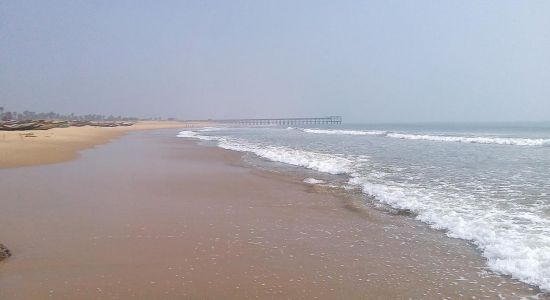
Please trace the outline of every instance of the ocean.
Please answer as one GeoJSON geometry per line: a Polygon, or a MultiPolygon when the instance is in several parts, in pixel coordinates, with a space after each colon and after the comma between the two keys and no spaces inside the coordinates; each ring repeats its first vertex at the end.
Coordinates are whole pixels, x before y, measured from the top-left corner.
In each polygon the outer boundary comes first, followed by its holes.
{"type": "Polygon", "coordinates": [[[449,237],[467,240],[474,244],[486,259],[488,267],[498,274],[508,275],[546,291],[550,291],[550,123],[488,123],[484,124],[355,124],[309,127],[211,127],[181,131],[179,137],[199,139],[223,148],[247,153],[265,166],[301,173],[306,183],[324,185],[362,194],[365,203],[376,207],[406,212],[403,217],[413,217],[439,230],[444,230],[449,237]]]}

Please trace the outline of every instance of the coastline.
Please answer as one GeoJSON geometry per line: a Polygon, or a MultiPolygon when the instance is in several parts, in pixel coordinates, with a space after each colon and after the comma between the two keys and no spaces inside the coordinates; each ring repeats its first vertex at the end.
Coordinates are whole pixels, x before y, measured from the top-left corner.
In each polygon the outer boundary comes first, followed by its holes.
{"type": "Polygon", "coordinates": [[[37,299],[47,297],[77,299],[96,297],[181,298],[310,298],[328,299],[393,298],[495,297],[499,295],[513,297],[529,296],[536,293],[528,285],[485,271],[482,259],[472,246],[463,241],[446,238],[443,234],[413,220],[363,207],[354,199],[333,191],[302,183],[299,178],[251,168],[241,162],[242,153],[199,145],[196,141],[174,138],[174,131],[135,133],[83,153],[81,157],[68,163],[20,169],[0,169],[2,196],[0,218],[6,224],[0,228],[0,235],[16,255],[0,264],[0,299],[37,299]]]}
{"type": "Polygon", "coordinates": [[[128,127],[114,127],[110,128],[100,127],[89,127],[91,126],[79,127],[57,128],[41,131],[37,130],[21,131],[0,131],[0,168],[9,168],[57,163],[75,159],[82,150],[106,143],[131,131],[151,130],[165,128],[182,128],[188,124],[182,122],[168,121],[142,121],[128,127]]]}

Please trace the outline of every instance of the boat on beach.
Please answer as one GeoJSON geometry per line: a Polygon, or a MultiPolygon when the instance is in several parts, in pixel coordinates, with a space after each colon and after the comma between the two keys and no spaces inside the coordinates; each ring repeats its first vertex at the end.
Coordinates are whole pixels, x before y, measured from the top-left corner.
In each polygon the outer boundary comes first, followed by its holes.
{"type": "Polygon", "coordinates": [[[36,128],[39,127],[39,124],[35,122],[18,122],[6,121],[8,122],[4,122],[0,123],[0,130],[9,131],[14,131],[31,130],[36,128]]]}
{"type": "Polygon", "coordinates": [[[63,128],[72,126],[77,127],[89,126],[100,127],[108,127],[131,126],[135,124],[133,122],[117,121],[72,121],[50,120],[26,120],[22,121],[12,120],[7,121],[0,121],[0,131],[15,131],[38,130],[47,130],[55,128],[63,128]]]}

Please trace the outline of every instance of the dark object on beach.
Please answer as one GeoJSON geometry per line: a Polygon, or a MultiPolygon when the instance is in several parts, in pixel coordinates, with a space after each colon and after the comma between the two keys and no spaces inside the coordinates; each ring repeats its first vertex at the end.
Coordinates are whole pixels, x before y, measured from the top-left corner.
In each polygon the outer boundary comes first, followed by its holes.
{"type": "Polygon", "coordinates": [[[37,130],[46,130],[54,128],[67,127],[68,125],[67,121],[45,120],[34,120],[18,121],[13,120],[9,121],[0,121],[0,130],[9,131],[14,131],[37,130]]]}
{"type": "Polygon", "coordinates": [[[23,130],[29,130],[33,129],[37,127],[37,124],[34,122],[23,122],[11,121],[8,121],[4,122],[0,122],[0,130],[10,131],[23,130]]]}
{"type": "Polygon", "coordinates": [[[91,125],[92,122],[90,121],[69,121],[68,124],[69,126],[76,127],[82,127],[86,126],[91,125]]]}
{"type": "Polygon", "coordinates": [[[96,122],[90,121],[73,121],[51,120],[27,120],[23,121],[12,120],[8,121],[0,121],[0,131],[16,131],[39,130],[47,130],[55,128],[63,128],[71,126],[80,127],[86,126],[105,127],[132,126],[135,122],[113,121],[100,121],[96,122]]]}
{"type": "Polygon", "coordinates": [[[101,121],[99,122],[92,122],[89,124],[90,126],[101,127],[110,127],[127,126],[131,126],[135,123],[131,122],[112,121],[101,121]]]}
{"type": "Polygon", "coordinates": [[[11,253],[9,249],[2,244],[0,244],[0,261],[11,256],[11,253]]]}

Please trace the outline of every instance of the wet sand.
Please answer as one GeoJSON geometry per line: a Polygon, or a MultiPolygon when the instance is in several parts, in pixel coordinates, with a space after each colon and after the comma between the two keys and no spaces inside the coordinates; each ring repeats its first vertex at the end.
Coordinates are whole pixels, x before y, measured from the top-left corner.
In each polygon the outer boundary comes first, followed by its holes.
{"type": "Polygon", "coordinates": [[[86,126],[80,127],[56,128],[44,131],[40,130],[18,131],[0,131],[0,168],[7,168],[45,164],[57,163],[74,159],[78,156],[79,151],[99,145],[132,131],[160,129],[161,128],[181,128],[186,126],[187,124],[179,122],[167,121],[142,121],[128,127],[114,127],[110,128],[86,126]]]}
{"type": "Polygon", "coordinates": [[[79,159],[59,164],[0,170],[0,240],[11,248],[14,256],[0,263],[0,299],[197,299],[416,299],[521,297],[536,294],[536,289],[511,279],[493,274],[484,268],[484,262],[474,248],[464,241],[447,238],[443,234],[409,218],[363,207],[353,196],[303,184],[290,174],[276,174],[244,166],[239,153],[198,145],[193,141],[175,138],[176,130],[133,133],[98,147],[84,151],[79,159]]]}

